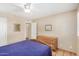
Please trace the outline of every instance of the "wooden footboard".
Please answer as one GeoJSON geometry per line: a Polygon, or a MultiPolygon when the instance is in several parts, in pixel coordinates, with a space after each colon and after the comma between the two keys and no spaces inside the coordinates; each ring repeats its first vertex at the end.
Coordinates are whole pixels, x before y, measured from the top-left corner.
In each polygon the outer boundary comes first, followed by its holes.
{"type": "Polygon", "coordinates": [[[43,42],[42,43],[47,45],[51,47],[51,49],[55,50],[56,51],[58,47],[58,46],[57,42],[58,44],[57,39],[56,37],[51,37],[42,35],[38,35],[40,36],[37,36],[37,41],[43,42]]]}

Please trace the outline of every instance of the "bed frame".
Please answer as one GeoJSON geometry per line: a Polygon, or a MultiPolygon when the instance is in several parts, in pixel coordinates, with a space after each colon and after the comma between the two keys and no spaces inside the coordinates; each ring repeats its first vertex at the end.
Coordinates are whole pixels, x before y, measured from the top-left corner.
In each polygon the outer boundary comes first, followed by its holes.
{"type": "Polygon", "coordinates": [[[51,37],[43,35],[39,35],[38,37],[37,35],[37,41],[38,41],[49,46],[49,48],[50,46],[52,50],[56,51],[58,48],[58,42],[56,37],[51,37]]]}

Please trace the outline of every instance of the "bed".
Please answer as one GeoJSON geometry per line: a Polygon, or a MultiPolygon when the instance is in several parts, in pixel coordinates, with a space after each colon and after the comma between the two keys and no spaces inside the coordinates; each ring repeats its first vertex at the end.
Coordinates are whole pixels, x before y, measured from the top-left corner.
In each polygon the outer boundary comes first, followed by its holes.
{"type": "Polygon", "coordinates": [[[49,45],[47,46],[51,47],[52,50],[55,51],[58,49],[58,41],[57,37],[51,36],[42,35],[38,35],[37,38],[37,40],[43,43],[44,44],[49,45]]]}
{"type": "Polygon", "coordinates": [[[12,44],[0,47],[0,56],[51,56],[52,55],[51,50],[52,49],[48,46],[37,41],[31,40],[26,40],[12,44]]]}

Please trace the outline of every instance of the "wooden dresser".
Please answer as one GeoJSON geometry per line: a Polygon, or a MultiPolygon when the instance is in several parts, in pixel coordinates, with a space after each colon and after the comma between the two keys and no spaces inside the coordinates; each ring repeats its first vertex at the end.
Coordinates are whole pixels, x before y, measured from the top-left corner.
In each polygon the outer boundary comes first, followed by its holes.
{"type": "Polygon", "coordinates": [[[38,37],[37,35],[37,40],[49,46],[50,47],[52,48],[50,49],[57,50],[58,46],[57,38],[55,37],[51,37],[43,35],[39,35],[38,37]]]}

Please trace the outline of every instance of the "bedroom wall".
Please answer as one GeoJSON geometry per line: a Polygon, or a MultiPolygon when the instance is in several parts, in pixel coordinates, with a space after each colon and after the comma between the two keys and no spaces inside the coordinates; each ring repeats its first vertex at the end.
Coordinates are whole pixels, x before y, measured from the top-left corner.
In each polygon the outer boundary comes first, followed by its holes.
{"type": "Polygon", "coordinates": [[[77,55],[79,55],[79,9],[78,7],[77,14],[77,55]]]}
{"type": "Polygon", "coordinates": [[[55,36],[58,38],[58,46],[59,48],[71,51],[76,52],[76,40],[77,39],[76,35],[77,37],[76,32],[77,28],[76,30],[77,26],[76,23],[77,21],[76,17],[77,19],[76,12],[78,11],[75,10],[73,11],[71,11],[59,14],[49,16],[34,20],[34,21],[38,23],[38,35],[42,35],[55,36]],[[45,31],[45,25],[47,24],[51,24],[53,29],[51,30],[53,31],[45,31]]]}
{"type": "Polygon", "coordinates": [[[21,17],[14,15],[10,13],[1,13],[0,11],[0,16],[2,17],[6,17],[7,19],[7,40],[8,44],[14,43],[20,41],[24,40],[26,37],[26,32],[25,25],[26,27],[25,22],[25,20],[21,17]],[[14,24],[20,24],[21,26],[21,31],[19,32],[15,32],[14,29],[14,24]]]}
{"type": "Polygon", "coordinates": [[[25,26],[25,20],[22,18],[17,16],[11,15],[13,16],[9,16],[8,19],[8,42],[11,43],[17,42],[25,39],[26,37],[26,26],[25,28],[26,24],[25,26]],[[20,29],[21,31],[20,32],[16,32],[14,29],[14,24],[20,24],[20,29]]]}
{"type": "Polygon", "coordinates": [[[79,37],[78,35],[77,46],[77,54],[79,57],[79,37]]]}

